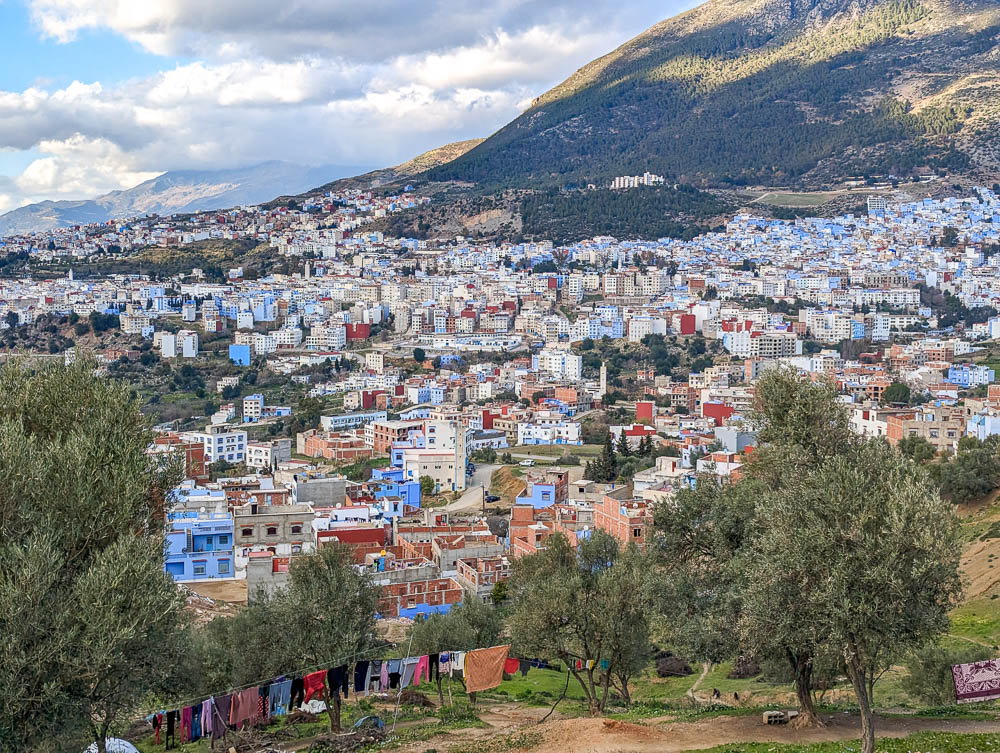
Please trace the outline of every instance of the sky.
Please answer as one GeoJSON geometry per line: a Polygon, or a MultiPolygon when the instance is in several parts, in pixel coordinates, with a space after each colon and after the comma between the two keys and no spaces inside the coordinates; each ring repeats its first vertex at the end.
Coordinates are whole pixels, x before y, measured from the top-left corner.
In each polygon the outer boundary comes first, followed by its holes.
{"type": "Polygon", "coordinates": [[[0,212],[42,200],[91,198],[111,190],[127,188],[168,170],[233,168],[278,159],[310,165],[390,166],[447,142],[488,135],[518,115],[537,96],[592,59],[606,53],[658,21],[694,6],[697,0],[381,0],[27,0],[0,0],[0,45],[6,61],[0,68],[0,212]]]}

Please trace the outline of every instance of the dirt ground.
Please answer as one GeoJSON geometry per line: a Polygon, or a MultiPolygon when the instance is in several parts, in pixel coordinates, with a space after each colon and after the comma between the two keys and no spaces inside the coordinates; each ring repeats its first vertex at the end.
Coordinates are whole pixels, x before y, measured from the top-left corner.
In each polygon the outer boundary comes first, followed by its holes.
{"type": "Polygon", "coordinates": [[[202,597],[214,601],[245,605],[247,601],[247,581],[243,579],[229,579],[227,580],[209,580],[189,582],[184,584],[189,590],[202,597]]]}
{"type": "MultiPolygon", "coordinates": [[[[542,742],[526,750],[537,753],[677,753],[731,743],[755,742],[808,743],[856,739],[860,733],[860,719],[854,714],[825,715],[826,727],[811,729],[795,729],[785,726],[766,726],[758,716],[716,717],[695,722],[671,722],[669,718],[649,720],[641,724],[601,718],[558,718],[558,713],[542,724],[535,723],[548,710],[511,705],[491,708],[482,717],[490,728],[460,730],[401,748],[408,753],[421,753],[432,749],[443,750],[468,740],[483,740],[517,730],[540,733],[542,742]]],[[[922,731],[939,731],[961,733],[1000,733],[1000,722],[981,722],[962,720],[933,720],[920,718],[878,717],[876,727],[878,737],[903,737],[922,731]]]]}

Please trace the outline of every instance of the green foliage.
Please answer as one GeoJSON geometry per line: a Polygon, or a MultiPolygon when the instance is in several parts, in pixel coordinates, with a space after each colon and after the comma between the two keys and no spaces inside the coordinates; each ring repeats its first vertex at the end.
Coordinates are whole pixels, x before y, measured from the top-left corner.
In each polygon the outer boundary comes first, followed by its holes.
{"type": "Polygon", "coordinates": [[[948,505],[936,494],[926,474],[881,439],[860,442],[812,470],[801,471],[775,491],[761,495],[756,507],[757,532],[750,546],[750,563],[739,625],[743,640],[755,643],[763,633],[774,639],[806,640],[815,654],[829,653],[841,655],[862,712],[864,751],[873,751],[874,737],[871,715],[872,687],[879,676],[899,657],[935,638],[948,629],[948,612],[962,591],[957,565],[961,550],[957,520],[948,505]]]}
{"type": "Polygon", "coordinates": [[[419,481],[422,498],[432,496],[436,489],[437,485],[434,479],[429,476],[420,476],[419,481]]]}
{"type": "Polygon", "coordinates": [[[981,442],[973,436],[966,436],[960,440],[958,453],[950,460],[946,460],[930,467],[940,484],[941,493],[955,503],[967,502],[985,495],[1000,486],[1000,457],[997,453],[997,440],[993,438],[986,442],[981,442]]]}
{"type": "Polygon", "coordinates": [[[634,547],[621,549],[616,539],[598,529],[575,550],[563,535],[555,534],[548,539],[544,551],[517,559],[510,583],[509,627],[517,655],[554,657],[570,665],[577,660],[596,662],[597,666],[570,670],[583,691],[592,713],[598,713],[605,707],[612,684],[628,700],[628,679],[646,663],[649,650],[649,627],[647,611],[637,595],[644,591],[648,570],[644,556],[634,547]],[[599,666],[601,659],[609,664],[602,676],[599,666]]]}
{"type": "MultiPolygon", "coordinates": [[[[206,670],[204,692],[210,692],[216,688],[244,686],[262,678],[294,673],[305,667],[333,665],[338,662],[348,663],[376,646],[375,617],[380,590],[366,573],[357,572],[348,546],[326,545],[311,555],[294,559],[290,568],[288,587],[273,594],[262,592],[252,595],[248,608],[231,617],[216,618],[204,631],[202,667],[206,670]]],[[[329,721],[333,730],[339,727],[340,704],[337,698],[329,721]]]]}
{"type": "Polygon", "coordinates": [[[163,572],[163,529],[157,518],[163,494],[177,482],[176,463],[160,464],[145,453],[152,434],[127,386],[94,376],[92,363],[81,361],[71,367],[49,367],[33,371],[16,362],[0,367],[0,632],[5,637],[0,682],[12,691],[0,706],[0,749],[41,749],[44,742],[61,750],[102,738],[122,721],[148,694],[168,692],[176,685],[172,673],[185,649],[180,600],[171,580],[163,572]]]}
{"type": "Polygon", "coordinates": [[[111,314],[103,314],[96,312],[92,312],[89,317],[90,327],[96,336],[109,330],[120,328],[119,316],[111,314]]]}
{"type": "MultiPolygon", "coordinates": [[[[887,92],[913,42],[906,31],[927,14],[917,0],[890,0],[856,16],[843,17],[808,29],[789,21],[790,33],[762,29],[757,18],[749,15],[705,24],[695,32],[670,21],[578,71],[573,77],[541,97],[526,112],[470,152],[428,173],[435,180],[468,180],[492,186],[580,185],[618,175],[653,171],[681,183],[780,185],[805,181],[808,173],[827,160],[837,159],[837,173],[913,175],[923,169],[961,169],[970,164],[967,155],[936,140],[961,128],[967,112],[948,105],[912,112],[909,103],[887,97],[872,104],[871,92],[887,92]]],[[[955,54],[953,43],[929,39],[937,54],[955,54]]]]}
{"type": "Polygon", "coordinates": [[[522,200],[521,211],[524,233],[530,236],[543,237],[558,243],[568,243],[600,234],[609,234],[619,237],[639,237],[653,239],[664,237],[690,239],[705,231],[706,227],[680,218],[706,219],[724,212],[727,206],[714,196],[686,185],[676,188],[648,187],[626,191],[598,190],[580,190],[562,191],[554,189],[530,193],[522,200]]]}
{"type": "Polygon", "coordinates": [[[897,448],[902,454],[918,463],[922,463],[930,460],[935,457],[936,451],[933,445],[925,438],[921,436],[909,436],[901,439],[897,444],[897,448]]]}
{"type": "Polygon", "coordinates": [[[908,674],[902,681],[903,688],[909,696],[928,706],[935,707],[949,706],[956,703],[954,679],[951,669],[953,665],[984,660],[993,658],[993,653],[989,648],[973,644],[951,647],[947,647],[937,644],[929,644],[912,653],[905,663],[908,674]]]}
{"type": "Polygon", "coordinates": [[[426,354],[424,350],[418,347],[414,349],[413,354],[414,360],[418,363],[423,363],[426,359],[426,354]]]}
{"type": "Polygon", "coordinates": [[[883,391],[881,402],[884,404],[902,404],[906,405],[910,402],[911,392],[909,386],[902,382],[895,381],[883,391]]]}

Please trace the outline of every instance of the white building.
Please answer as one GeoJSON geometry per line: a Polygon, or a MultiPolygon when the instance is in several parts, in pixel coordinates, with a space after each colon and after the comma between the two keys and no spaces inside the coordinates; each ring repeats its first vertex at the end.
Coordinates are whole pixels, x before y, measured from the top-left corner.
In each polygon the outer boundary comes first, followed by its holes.
{"type": "Polygon", "coordinates": [[[207,425],[205,432],[186,432],[182,435],[189,441],[203,442],[206,463],[212,463],[223,460],[233,463],[240,463],[246,460],[247,435],[245,431],[233,429],[230,424],[207,425]]]}

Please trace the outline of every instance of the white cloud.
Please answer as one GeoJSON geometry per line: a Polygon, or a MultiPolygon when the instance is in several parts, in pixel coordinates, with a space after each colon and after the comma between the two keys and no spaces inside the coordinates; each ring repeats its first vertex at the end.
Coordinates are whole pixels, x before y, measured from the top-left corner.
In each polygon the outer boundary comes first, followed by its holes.
{"type": "Polygon", "coordinates": [[[534,97],[581,66],[667,14],[694,1],[620,3],[609,0],[501,0],[489,4],[471,0],[367,0],[290,0],[283,4],[263,0],[27,0],[40,33],[68,43],[86,29],[109,29],[154,53],[188,56],[195,60],[148,76],[115,83],[77,83],[55,90],[38,85],[20,92],[0,92],[0,149],[34,150],[42,155],[12,181],[0,177],[0,209],[40,198],[90,197],[114,188],[125,188],[165,170],[234,167],[277,158],[308,164],[390,165],[451,140],[487,135],[517,115],[534,97]]]}

